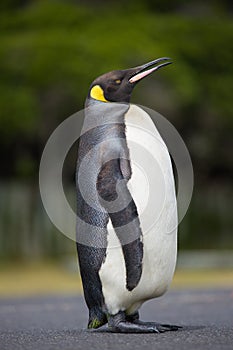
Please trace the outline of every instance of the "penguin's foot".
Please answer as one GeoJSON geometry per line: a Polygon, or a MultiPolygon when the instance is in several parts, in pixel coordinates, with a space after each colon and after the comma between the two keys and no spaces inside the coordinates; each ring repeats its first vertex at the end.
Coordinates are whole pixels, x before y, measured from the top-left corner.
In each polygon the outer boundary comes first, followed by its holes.
{"type": "Polygon", "coordinates": [[[153,322],[145,322],[141,321],[138,319],[134,319],[130,320],[130,318],[126,316],[124,312],[121,311],[115,315],[111,315],[109,318],[108,323],[109,328],[111,332],[120,333],[162,333],[168,331],[175,331],[182,327],[173,325],[161,324],[160,324],[153,322]]]}
{"type": "Polygon", "coordinates": [[[132,323],[142,325],[147,325],[149,327],[156,327],[159,333],[162,333],[168,331],[177,331],[183,327],[176,325],[165,324],[161,324],[154,322],[146,322],[138,320],[132,323]]]}
{"type": "Polygon", "coordinates": [[[126,320],[135,324],[141,325],[145,325],[153,327],[156,327],[159,333],[162,333],[168,331],[176,331],[180,329],[182,329],[182,327],[177,325],[163,324],[158,323],[154,322],[150,322],[140,321],[139,318],[139,314],[140,313],[136,312],[134,314],[126,316],[126,320]]]}

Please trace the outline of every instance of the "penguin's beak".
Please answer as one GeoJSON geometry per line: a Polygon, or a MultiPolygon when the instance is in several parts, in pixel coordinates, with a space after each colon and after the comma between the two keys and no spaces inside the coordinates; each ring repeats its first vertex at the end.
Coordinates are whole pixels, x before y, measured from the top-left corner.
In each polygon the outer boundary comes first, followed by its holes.
{"type": "Polygon", "coordinates": [[[141,80],[153,72],[159,69],[172,63],[168,57],[162,57],[164,58],[160,58],[147,63],[141,66],[134,68],[131,70],[133,74],[131,76],[129,80],[130,83],[135,83],[141,80]],[[158,65],[158,63],[162,62],[164,61],[168,61],[163,63],[162,63],[158,65]]]}

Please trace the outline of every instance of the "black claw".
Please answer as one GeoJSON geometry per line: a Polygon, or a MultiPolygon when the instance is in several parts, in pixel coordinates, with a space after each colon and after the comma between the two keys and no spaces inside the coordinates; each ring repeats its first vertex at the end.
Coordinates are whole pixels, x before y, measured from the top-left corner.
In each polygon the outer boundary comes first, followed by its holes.
{"type": "Polygon", "coordinates": [[[154,327],[153,330],[154,333],[161,333],[161,331],[156,327],[154,327]]]}

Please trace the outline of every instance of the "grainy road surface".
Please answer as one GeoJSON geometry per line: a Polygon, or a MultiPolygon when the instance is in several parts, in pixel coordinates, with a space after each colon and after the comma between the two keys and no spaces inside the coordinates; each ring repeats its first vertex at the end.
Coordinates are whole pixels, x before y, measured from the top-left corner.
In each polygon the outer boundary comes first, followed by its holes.
{"type": "Polygon", "coordinates": [[[141,319],[157,321],[164,323],[174,323],[183,326],[182,330],[175,332],[169,332],[161,334],[111,334],[104,329],[97,331],[87,331],[85,328],[87,320],[87,310],[82,297],[70,296],[38,297],[19,299],[0,299],[0,350],[16,350],[41,349],[45,350],[106,349],[128,349],[137,350],[141,349],[174,350],[196,350],[201,349],[222,350],[233,349],[233,290],[218,290],[175,290],[169,292],[161,298],[146,303],[141,310],[141,319]]]}

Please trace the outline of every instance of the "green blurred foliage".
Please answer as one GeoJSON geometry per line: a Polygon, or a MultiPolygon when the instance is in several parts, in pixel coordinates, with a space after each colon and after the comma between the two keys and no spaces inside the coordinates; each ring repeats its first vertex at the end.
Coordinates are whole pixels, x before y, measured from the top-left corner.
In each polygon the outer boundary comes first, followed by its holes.
{"type": "MultiPolygon", "coordinates": [[[[155,109],[166,116],[176,127],[186,142],[194,164],[196,192],[208,196],[208,187],[214,186],[227,197],[233,176],[232,147],[233,107],[232,99],[233,85],[233,9],[232,2],[216,0],[203,2],[178,0],[167,2],[160,0],[99,1],[57,0],[3,0],[0,5],[0,136],[1,178],[18,178],[23,179],[36,178],[41,153],[47,139],[56,126],[67,117],[83,107],[90,83],[97,76],[111,70],[128,68],[162,56],[167,56],[173,58],[174,64],[143,81],[135,90],[132,101],[155,109]]],[[[202,200],[194,197],[194,209],[190,208],[189,230],[194,231],[197,223],[208,226],[209,232],[216,231],[214,212],[202,219],[200,215],[196,219],[197,207],[202,205],[202,200]]],[[[68,178],[73,178],[75,155],[67,165],[68,178]]],[[[187,240],[183,245],[189,247],[191,240],[187,240]]]]}
{"type": "Polygon", "coordinates": [[[228,144],[233,121],[232,93],[233,89],[233,23],[227,12],[228,2],[207,2],[204,7],[209,9],[204,16],[200,15],[203,8],[201,3],[193,9],[195,2],[189,2],[189,8],[184,1],[173,1],[166,5],[161,1],[129,1],[123,10],[123,2],[110,2],[108,7],[104,1],[81,3],[74,1],[22,1],[2,1],[2,11],[0,19],[0,71],[1,75],[0,88],[0,135],[2,143],[1,152],[3,160],[5,151],[10,152],[12,161],[10,169],[11,175],[18,175],[14,151],[15,139],[23,145],[21,149],[30,148],[30,158],[39,158],[39,151],[49,135],[59,122],[82,107],[91,81],[97,76],[109,70],[134,66],[160,56],[169,56],[175,61],[174,66],[152,77],[136,90],[133,101],[152,107],[167,115],[183,134],[190,148],[194,161],[210,173],[222,170],[225,174],[229,169],[230,150],[228,144]]]}

